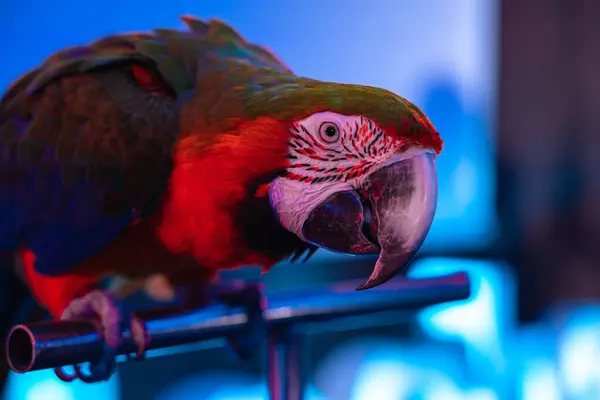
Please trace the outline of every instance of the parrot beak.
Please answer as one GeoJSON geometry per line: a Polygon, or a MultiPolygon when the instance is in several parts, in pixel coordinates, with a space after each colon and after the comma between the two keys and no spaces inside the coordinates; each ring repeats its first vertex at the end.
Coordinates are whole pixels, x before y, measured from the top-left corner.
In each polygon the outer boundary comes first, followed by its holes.
{"type": "Polygon", "coordinates": [[[363,290],[379,286],[392,278],[412,260],[427,236],[435,213],[437,201],[437,176],[434,155],[429,152],[425,152],[387,165],[369,175],[352,190],[335,193],[313,210],[302,227],[302,234],[306,240],[322,248],[347,254],[379,254],[376,264],[368,280],[356,289],[363,290]]]}

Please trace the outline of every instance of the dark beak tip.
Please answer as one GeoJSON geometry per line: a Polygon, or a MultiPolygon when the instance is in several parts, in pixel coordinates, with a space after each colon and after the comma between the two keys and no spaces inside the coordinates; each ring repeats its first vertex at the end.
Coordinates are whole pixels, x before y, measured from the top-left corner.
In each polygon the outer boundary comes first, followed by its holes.
{"type": "Polygon", "coordinates": [[[412,262],[421,245],[421,242],[419,245],[401,254],[395,260],[387,258],[386,254],[380,254],[380,259],[370,277],[362,284],[355,289],[358,291],[362,291],[374,288],[384,284],[397,276],[402,275],[402,271],[405,271],[412,262]],[[382,257],[388,261],[383,264],[378,264],[382,257]]]}
{"type": "Polygon", "coordinates": [[[371,289],[381,285],[392,279],[393,276],[386,279],[376,278],[371,278],[356,288],[356,291],[363,291],[371,289]]]}

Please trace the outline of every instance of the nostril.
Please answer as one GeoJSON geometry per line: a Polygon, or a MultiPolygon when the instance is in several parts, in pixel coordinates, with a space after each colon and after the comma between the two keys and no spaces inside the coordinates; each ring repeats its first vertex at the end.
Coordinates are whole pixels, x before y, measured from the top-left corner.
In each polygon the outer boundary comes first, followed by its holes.
{"type": "Polygon", "coordinates": [[[366,239],[380,247],[377,238],[377,228],[376,219],[374,214],[372,205],[369,199],[358,192],[363,211],[363,219],[361,229],[362,233],[366,239]]]}

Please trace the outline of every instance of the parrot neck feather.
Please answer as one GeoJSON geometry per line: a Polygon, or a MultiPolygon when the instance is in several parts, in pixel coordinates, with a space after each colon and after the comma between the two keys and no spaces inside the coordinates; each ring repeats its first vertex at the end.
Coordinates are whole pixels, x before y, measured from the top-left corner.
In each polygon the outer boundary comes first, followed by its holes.
{"type": "Polygon", "coordinates": [[[158,232],[163,243],[174,253],[190,253],[202,266],[212,269],[233,268],[244,265],[257,265],[267,269],[280,260],[291,255],[305,245],[297,238],[282,228],[277,222],[266,197],[256,197],[255,194],[260,185],[266,183],[264,178],[275,175],[287,166],[288,126],[279,121],[266,117],[240,123],[236,131],[218,134],[208,146],[198,137],[203,136],[196,132],[184,133],[175,150],[173,171],[170,181],[170,188],[165,200],[158,232]]]}

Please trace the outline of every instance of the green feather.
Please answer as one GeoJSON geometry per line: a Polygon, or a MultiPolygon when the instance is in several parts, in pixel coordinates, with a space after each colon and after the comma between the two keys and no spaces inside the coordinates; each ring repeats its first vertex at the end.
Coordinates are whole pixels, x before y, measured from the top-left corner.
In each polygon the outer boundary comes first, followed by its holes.
{"type": "Polygon", "coordinates": [[[79,46],[66,49],[56,53],[44,61],[39,68],[40,73],[28,84],[27,91],[33,93],[41,89],[51,81],[67,75],[90,71],[97,68],[111,65],[111,64],[127,62],[144,62],[144,57],[136,52],[132,44],[132,37],[121,36],[119,37],[108,37],[98,41],[94,42],[88,46],[79,46]]]}
{"type": "Polygon", "coordinates": [[[167,47],[164,42],[153,40],[143,40],[136,43],[136,50],[141,54],[153,60],[160,74],[176,93],[180,93],[193,87],[193,83],[189,76],[189,74],[185,67],[184,61],[170,56],[168,52],[167,47]]]}
{"type": "Polygon", "coordinates": [[[260,116],[270,116],[283,120],[300,119],[318,110],[328,110],[344,114],[364,115],[373,119],[384,126],[406,126],[407,121],[412,121],[417,128],[423,121],[428,129],[434,130],[426,116],[418,107],[402,97],[384,89],[373,87],[320,81],[300,77],[294,74],[270,52],[259,46],[249,43],[232,28],[217,19],[206,23],[191,17],[182,18],[191,31],[176,33],[170,30],[161,30],[159,34],[163,40],[174,42],[169,48],[171,54],[182,60],[189,54],[194,54],[195,88],[198,96],[218,90],[223,100],[210,104],[210,120],[215,121],[224,121],[234,118],[256,118],[260,116]],[[175,42],[180,43],[185,42],[187,46],[175,46],[175,42]]]}
{"type": "Polygon", "coordinates": [[[203,21],[189,16],[181,17],[188,30],[156,29],[147,34],[131,34],[110,36],[83,47],[75,47],[56,54],[45,62],[43,72],[37,75],[27,86],[30,91],[38,90],[50,81],[67,74],[84,72],[109,65],[126,62],[153,65],[176,93],[193,93],[186,99],[188,114],[196,120],[203,118],[213,124],[213,129],[229,129],[228,121],[269,116],[283,120],[299,119],[319,110],[327,110],[344,114],[362,115],[371,118],[384,126],[399,126],[408,136],[413,129],[435,130],[419,108],[405,99],[385,89],[365,86],[320,81],[297,76],[272,53],[260,46],[248,42],[235,30],[220,20],[203,21]]]}
{"type": "Polygon", "coordinates": [[[181,19],[193,33],[200,35],[202,35],[206,34],[209,28],[209,25],[208,25],[202,21],[192,16],[182,16],[181,19]]]}

